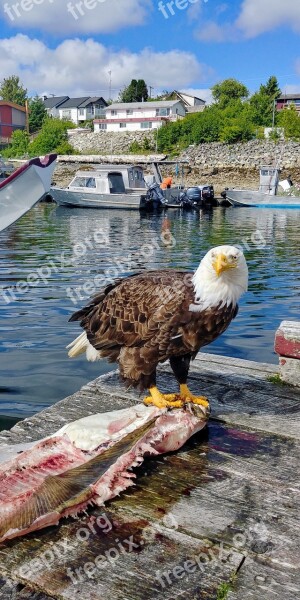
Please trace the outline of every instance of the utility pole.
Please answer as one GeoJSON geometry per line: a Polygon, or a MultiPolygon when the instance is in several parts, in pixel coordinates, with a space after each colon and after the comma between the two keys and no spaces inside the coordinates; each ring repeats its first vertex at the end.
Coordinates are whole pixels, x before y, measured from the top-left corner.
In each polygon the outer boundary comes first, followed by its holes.
{"type": "Polygon", "coordinates": [[[275,120],[275,111],[276,99],[274,99],[273,104],[273,110],[272,123],[272,127],[274,130],[275,120]]]}
{"type": "Polygon", "coordinates": [[[154,88],[154,87],[149,85],[149,96],[150,100],[152,96],[152,91],[154,88]]]}
{"type": "Polygon", "coordinates": [[[109,100],[112,100],[111,96],[112,94],[112,72],[111,70],[108,72],[109,76],[109,100]]]}
{"type": "Polygon", "coordinates": [[[29,135],[29,114],[28,101],[26,98],[25,103],[25,108],[26,114],[25,112],[26,118],[26,130],[29,135]]]}

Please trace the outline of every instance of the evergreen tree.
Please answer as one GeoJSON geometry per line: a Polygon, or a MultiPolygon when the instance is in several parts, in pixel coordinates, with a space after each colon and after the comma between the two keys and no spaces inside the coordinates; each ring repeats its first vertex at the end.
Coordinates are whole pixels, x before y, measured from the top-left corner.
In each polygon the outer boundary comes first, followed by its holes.
{"type": "Polygon", "coordinates": [[[270,127],[273,125],[273,114],[274,116],[274,124],[277,124],[277,115],[274,104],[281,93],[276,76],[271,76],[268,80],[265,85],[261,84],[259,90],[251,97],[250,102],[253,123],[257,126],[270,127]]]}
{"type": "Polygon", "coordinates": [[[136,102],[147,101],[148,97],[148,91],[147,86],[144,80],[138,80],[132,79],[131,83],[126,87],[122,91],[119,96],[120,102],[136,102]]]}
{"type": "Polygon", "coordinates": [[[30,99],[29,104],[29,128],[31,134],[39,130],[42,126],[47,114],[44,103],[38,96],[30,99]]]}
{"type": "Polygon", "coordinates": [[[11,76],[3,79],[3,80],[0,84],[0,96],[2,100],[12,102],[22,106],[24,106],[27,98],[27,89],[23,87],[19,77],[15,75],[11,76]]]}
{"type": "Polygon", "coordinates": [[[270,76],[266,84],[260,86],[260,92],[267,95],[268,96],[272,99],[276,99],[280,96],[281,92],[276,76],[270,76]]]}

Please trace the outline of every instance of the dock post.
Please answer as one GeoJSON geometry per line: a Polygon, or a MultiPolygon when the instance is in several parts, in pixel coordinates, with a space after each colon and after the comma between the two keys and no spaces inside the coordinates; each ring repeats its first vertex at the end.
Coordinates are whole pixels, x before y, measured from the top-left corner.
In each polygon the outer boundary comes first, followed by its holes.
{"type": "Polygon", "coordinates": [[[289,384],[300,387],[300,321],[282,321],[275,335],[275,351],[279,356],[279,369],[281,380],[289,384]]]}

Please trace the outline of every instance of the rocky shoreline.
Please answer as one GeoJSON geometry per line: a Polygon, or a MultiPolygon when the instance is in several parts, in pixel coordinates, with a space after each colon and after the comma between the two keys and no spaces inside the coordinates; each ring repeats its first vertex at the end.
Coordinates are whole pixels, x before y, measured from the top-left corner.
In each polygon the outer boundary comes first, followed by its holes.
{"type": "MultiPolygon", "coordinates": [[[[177,157],[172,157],[172,160],[185,160],[183,182],[187,186],[210,183],[214,185],[217,195],[226,187],[236,187],[257,188],[259,179],[258,168],[263,165],[280,166],[282,179],[290,175],[294,182],[300,182],[300,143],[289,141],[276,143],[266,140],[253,140],[249,142],[232,145],[220,143],[203,144],[191,146],[177,157]]],[[[58,162],[54,175],[54,182],[61,187],[66,186],[79,168],[95,167],[96,155],[91,163],[80,164],[67,162],[58,162]]],[[[83,154],[88,154],[86,147],[90,143],[90,136],[98,136],[99,147],[104,155],[108,141],[105,136],[115,136],[119,141],[124,134],[108,134],[103,131],[98,134],[78,134],[69,139],[74,144],[74,139],[80,137],[80,146],[83,154]],[[101,147],[100,141],[104,140],[101,147]]],[[[137,139],[136,132],[126,134],[127,145],[115,145],[113,154],[107,153],[111,162],[117,158],[116,154],[122,153],[122,161],[130,164],[134,156],[126,152],[130,144],[137,139]]],[[[174,167],[162,166],[162,172],[164,176],[171,174],[175,183],[182,183],[182,176],[176,176],[174,167]]],[[[151,160],[149,155],[140,155],[141,164],[151,160]]],[[[139,141],[146,134],[137,132],[139,141]]],[[[149,166],[145,168],[146,172],[151,172],[149,166]]],[[[78,150],[78,142],[73,146],[78,150]]]]}

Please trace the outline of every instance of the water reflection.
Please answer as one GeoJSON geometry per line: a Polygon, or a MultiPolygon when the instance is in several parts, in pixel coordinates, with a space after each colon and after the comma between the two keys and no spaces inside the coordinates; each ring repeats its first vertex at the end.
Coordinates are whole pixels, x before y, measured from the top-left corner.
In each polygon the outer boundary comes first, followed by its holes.
{"type": "Polygon", "coordinates": [[[298,232],[300,211],[218,208],[211,212],[190,213],[182,214],[177,211],[169,211],[166,222],[164,215],[141,215],[137,212],[65,209],[47,205],[39,205],[8,230],[0,234],[1,265],[0,270],[0,288],[11,288],[5,292],[11,301],[8,305],[0,292],[0,414],[21,417],[31,414],[77,390],[82,384],[113,367],[104,362],[89,365],[83,358],[72,361],[67,358],[65,347],[79,332],[78,324],[68,324],[68,318],[76,308],[84,303],[82,290],[96,277],[107,272],[114,276],[145,269],[177,267],[195,269],[209,247],[225,243],[238,244],[243,247],[249,267],[250,279],[249,293],[242,299],[239,315],[226,334],[209,347],[207,351],[254,360],[276,362],[273,350],[274,332],[282,319],[298,319],[300,279],[299,270],[300,245],[298,232]],[[163,235],[169,227],[176,244],[166,244],[163,235]],[[17,291],[15,285],[30,281],[28,286],[22,285],[17,291]]]}

